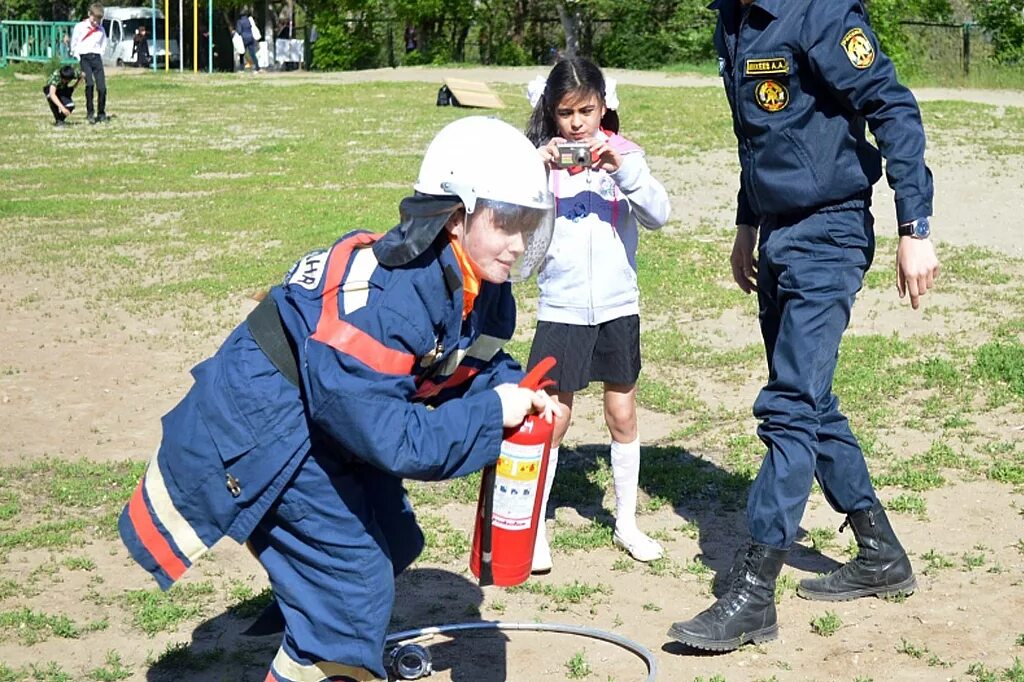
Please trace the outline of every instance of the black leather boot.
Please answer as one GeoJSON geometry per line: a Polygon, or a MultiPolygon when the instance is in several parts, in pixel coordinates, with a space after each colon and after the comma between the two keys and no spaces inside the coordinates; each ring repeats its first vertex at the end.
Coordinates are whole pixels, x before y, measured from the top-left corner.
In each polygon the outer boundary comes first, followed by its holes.
{"type": "Polygon", "coordinates": [[[673,623],[667,635],[680,642],[695,648],[716,651],[735,650],[747,642],[758,643],[775,639],[777,635],[777,618],[774,598],[775,584],[788,551],[753,543],[732,568],[729,589],[712,606],[689,621],[673,623]]]}
{"type": "Polygon", "coordinates": [[[797,592],[799,596],[811,600],[842,601],[869,596],[877,596],[885,598],[913,594],[917,585],[909,559],[895,535],[881,504],[877,502],[871,509],[851,513],[840,528],[840,532],[848,525],[852,527],[858,547],[857,556],[828,575],[817,578],[801,580],[797,592]]]}

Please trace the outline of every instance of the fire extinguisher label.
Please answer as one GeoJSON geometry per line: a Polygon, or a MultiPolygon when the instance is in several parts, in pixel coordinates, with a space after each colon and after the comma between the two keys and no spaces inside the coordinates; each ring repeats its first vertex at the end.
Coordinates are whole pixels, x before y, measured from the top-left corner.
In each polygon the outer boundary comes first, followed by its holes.
{"type": "Polygon", "coordinates": [[[498,460],[496,470],[492,523],[496,527],[513,531],[531,529],[534,505],[539,486],[539,478],[545,444],[524,445],[503,441],[501,445],[501,454],[498,460]]]}

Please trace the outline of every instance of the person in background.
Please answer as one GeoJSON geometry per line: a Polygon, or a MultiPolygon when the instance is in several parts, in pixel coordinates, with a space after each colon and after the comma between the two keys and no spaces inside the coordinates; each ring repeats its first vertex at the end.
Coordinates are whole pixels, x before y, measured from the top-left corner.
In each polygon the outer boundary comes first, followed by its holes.
{"type": "Polygon", "coordinates": [[[209,64],[209,53],[210,47],[209,38],[210,36],[209,29],[204,23],[200,23],[199,28],[198,61],[198,70],[202,72],[206,72],[209,64]]]}
{"type": "Polygon", "coordinates": [[[415,27],[411,24],[407,24],[404,31],[404,41],[405,51],[407,54],[414,51],[417,47],[418,44],[417,39],[417,33],[415,27]]]}
{"type": "MultiPolygon", "coordinates": [[[[660,229],[669,218],[670,206],[666,190],[649,170],[642,148],[619,134],[618,101],[613,81],[606,81],[597,65],[583,57],[560,60],[546,77],[532,82],[528,93],[534,107],[527,133],[550,170],[550,186],[556,201],[554,238],[538,273],[539,297],[536,328],[529,357],[530,368],[546,356],[555,357],[558,363],[550,374],[558,401],[567,408],[555,425],[544,493],[545,509],[558,463],[559,446],[568,429],[574,394],[594,381],[602,381],[605,420],[611,436],[610,455],[615,497],[615,527],[612,540],[638,561],[648,562],[662,557],[662,546],[639,529],[636,520],[641,451],[636,409],[636,384],[640,370],[639,291],[635,267],[639,228],[660,229]],[[566,142],[585,145],[586,163],[567,166],[560,161],[559,145],[566,142]]],[[[544,526],[539,526],[532,569],[539,574],[553,568],[544,526]]]]}
{"type": "MultiPolygon", "coordinates": [[[[259,31],[248,9],[243,9],[236,23],[235,30],[240,37],[244,47],[244,51],[249,57],[252,63],[254,73],[260,73],[260,68],[257,53],[257,43],[261,38],[259,31]]],[[[240,65],[244,71],[244,55],[240,60],[240,65]]]]}
{"type": "Polygon", "coordinates": [[[72,66],[66,65],[52,72],[43,88],[43,92],[54,118],[54,124],[59,127],[66,125],[66,120],[74,110],[75,106],[72,98],[74,89],[82,81],[82,74],[72,66]]]}
{"type": "Polygon", "coordinates": [[[151,66],[152,60],[150,54],[148,38],[148,30],[144,23],[136,31],[133,40],[133,50],[132,55],[135,59],[136,66],[142,68],[147,68],[151,66]]]}
{"type": "Polygon", "coordinates": [[[99,2],[89,5],[87,18],[76,25],[73,30],[70,45],[72,56],[80,60],[81,70],[86,80],[86,94],[87,120],[91,123],[107,122],[106,103],[107,92],[102,55],[107,46],[108,40],[102,24],[104,13],[104,6],[99,2]],[[97,97],[96,108],[94,109],[93,99],[94,91],[97,97]]]}

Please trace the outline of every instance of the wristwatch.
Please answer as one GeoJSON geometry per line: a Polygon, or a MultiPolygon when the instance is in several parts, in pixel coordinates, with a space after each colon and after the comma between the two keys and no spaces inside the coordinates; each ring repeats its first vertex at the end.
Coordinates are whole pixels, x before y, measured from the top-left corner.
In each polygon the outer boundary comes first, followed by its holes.
{"type": "Polygon", "coordinates": [[[923,217],[898,226],[898,235],[901,237],[908,236],[917,239],[927,239],[930,235],[930,223],[928,217],[923,217]]]}

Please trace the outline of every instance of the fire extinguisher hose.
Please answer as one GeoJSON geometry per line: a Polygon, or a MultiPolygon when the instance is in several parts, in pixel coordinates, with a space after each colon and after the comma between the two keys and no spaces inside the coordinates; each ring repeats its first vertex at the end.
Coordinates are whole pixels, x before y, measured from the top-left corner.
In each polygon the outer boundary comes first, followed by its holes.
{"type": "MultiPolygon", "coordinates": [[[[427,627],[394,633],[387,636],[385,647],[395,647],[413,640],[420,640],[442,634],[462,631],[477,630],[553,632],[591,638],[617,645],[642,659],[646,665],[648,674],[644,682],[655,682],[657,675],[657,662],[650,650],[636,642],[617,634],[592,628],[567,624],[531,623],[522,623],[491,621],[477,621],[462,623],[427,627]]],[[[429,654],[425,654],[429,657],[424,666],[408,666],[407,673],[415,676],[398,677],[401,679],[418,679],[430,674],[429,654]]]]}
{"type": "Polygon", "coordinates": [[[496,470],[496,465],[488,465],[482,472],[482,489],[486,491],[482,512],[484,522],[481,529],[481,539],[480,546],[481,556],[479,582],[480,586],[488,586],[493,585],[493,544],[491,519],[493,515],[493,508],[494,496],[493,489],[495,484],[496,470]]]}

